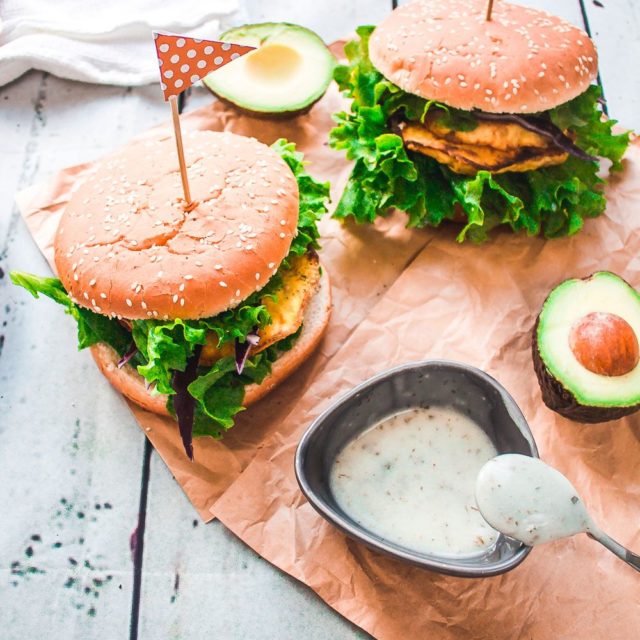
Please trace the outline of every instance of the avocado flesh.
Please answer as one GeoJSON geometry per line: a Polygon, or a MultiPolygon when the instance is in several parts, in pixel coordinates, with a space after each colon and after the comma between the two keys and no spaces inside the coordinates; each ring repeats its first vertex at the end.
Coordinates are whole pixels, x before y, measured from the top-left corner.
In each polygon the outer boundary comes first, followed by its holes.
{"type": "Polygon", "coordinates": [[[636,334],[640,337],[640,294],[618,276],[609,272],[598,272],[587,278],[567,280],[556,287],[547,298],[539,315],[534,330],[532,347],[534,363],[544,402],[548,407],[566,417],[577,421],[592,423],[617,419],[640,410],[640,364],[623,376],[606,376],[593,373],[579,363],[569,345],[570,331],[575,322],[593,312],[614,313],[628,322],[636,334]]]}
{"type": "Polygon", "coordinates": [[[323,96],[331,80],[336,60],[318,35],[306,28],[288,23],[263,23],[235,28],[223,33],[220,40],[258,47],[257,50],[237,59],[233,63],[220,68],[203,79],[204,84],[218,97],[251,114],[258,115],[292,116],[306,111],[323,96]]]}

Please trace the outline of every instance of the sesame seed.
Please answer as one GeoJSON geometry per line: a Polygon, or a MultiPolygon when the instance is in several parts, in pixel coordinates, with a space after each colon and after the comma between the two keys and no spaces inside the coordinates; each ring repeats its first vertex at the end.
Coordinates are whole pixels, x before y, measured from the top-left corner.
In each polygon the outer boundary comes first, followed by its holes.
{"type": "Polygon", "coordinates": [[[180,301],[180,305],[183,306],[185,305],[185,298],[181,298],[180,301]]]}
{"type": "Polygon", "coordinates": [[[257,281],[258,280],[260,279],[260,273],[256,273],[255,276],[257,281]]]}
{"type": "Polygon", "coordinates": [[[141,302],[141,306],[143,309],[147,309],[147,305],[145,301],[143,301],[141,302]]]}
{"type": "Polygon", "coordinates": [[[179,287],[179,291],[181,292],[185,290],[185,285],[183,282],[179,287]]]}
{"type": "Polygon", "coordinates": [[[87,292],[83,292],[83,297],[87,300],[89,300],[89,297],[87,292]]]}
{"type": "Polygon", "coordinates": [[[77,274],[76,275],[75,273],[73,277],[74,281],[78,282],[79,280],[79,278],[77,274]]]}
{"type": "Polygon", "coordinates": [[[214,269],[217,270],[221,270],[223,268],[221,264],[216,264],[215,266],[214,264],[214,269]]]}
{"type": "Polygon", "coordinates": [[[91,279],[89,283],[89,286],[94,286],[96,283],[96,279],[91,279]]]}
{"type": "Polygon", "coordinates": [[[187,274],[189,275],[185,275],[184,278],[185,280],[189,280],[193,279],[193,275],[187,274]]]}
{"type": "Polygon", "coordinates": [[[177,303],[178,301],[179,296],[176,294],[174,294],[172,298],[173,303],[177,303]]]}
{"type": "Polygon", "coordinates": [[[238,288],[235,293],[235,296],[238,297],[240,296],[240,291],[238,288]]]}
{"type": "Polygon", "coordinates": [[[126,302],[127,306],[132,307],[132,301],[128,298],[127,297],[126,302]]]}
{"type": "Polygon", "coordinates": [[[283,232],[282,231],[279,235],[280,238],[285,238],[286,236],[287,235],[283,232]]]}

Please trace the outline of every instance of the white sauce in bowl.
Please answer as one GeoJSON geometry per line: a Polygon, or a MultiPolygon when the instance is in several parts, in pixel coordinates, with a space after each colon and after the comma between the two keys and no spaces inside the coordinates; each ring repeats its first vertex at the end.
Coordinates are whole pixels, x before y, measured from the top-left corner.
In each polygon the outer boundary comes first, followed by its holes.
{"type": "Polygon", "coordinates": [[[428,409],[416,408],[392,416],[378,423],[351,442],[339,453],[331,468],[330,487],[336,501],[343,511],[364,528],[393,543],[418,552],[458,557],[476,554],[492,546],[498,535],[481,516],[475,504],[474,493],[477,475],[482,466],[497,453],[489,437],[473,420],[450,408],[434,407],[428,409]]]}
{"type": "Polygon", "coordinates": [[[482,514],[490,524],[503,533],[520,541],[529,546],[548,542],[589,530],[593,523],[576,490],[565,476],[539,459],[517,454],[505,454],[487,462],[479,473],[476,488],[476,500],[482,514]]]}

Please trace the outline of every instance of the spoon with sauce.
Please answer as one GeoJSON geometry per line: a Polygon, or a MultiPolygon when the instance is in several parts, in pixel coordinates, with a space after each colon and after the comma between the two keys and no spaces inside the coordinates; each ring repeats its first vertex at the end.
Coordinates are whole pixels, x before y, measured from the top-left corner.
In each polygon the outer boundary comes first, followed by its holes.
{"type": "Polygon", "coordinates": [[[574,487],[564,475],[539,459],[517,454],[504,454],[491,459],[481,468],[476,481],[476,503],[484,519],[495,529],[529,546],[533,546],[581,533],[586,533],[636,570],[640,572],[640,556],[633,553],[611,538],[595,524],[574,487]]]}

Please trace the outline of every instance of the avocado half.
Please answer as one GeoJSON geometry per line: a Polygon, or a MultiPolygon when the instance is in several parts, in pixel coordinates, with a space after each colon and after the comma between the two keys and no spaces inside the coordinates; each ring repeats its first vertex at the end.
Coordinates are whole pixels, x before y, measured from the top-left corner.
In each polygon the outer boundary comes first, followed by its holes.
{"type": "Polygon", "coordinates": [[[572,420],[585,423],[597,423],[621,418],[640,410],[640,364],[636,363],[625,375],[604,375],[588,369],[578,360],[571,344],[572,329],[592,315],[612,314],[624,320],[636,336],[640,338],[640,293],[624,280],[614,273],[602,271],[583,279],[566,280],[553,289],[545,301],[533,329],[532,344],[533,361],[544,403],[551,409],[572,420]]]}
{"type": "Polygon", "coordinates": [[[255,117],[276,118],[292,117],[306,112],[324,95],[331,80],[336,60],[320,37],[312,31],[302,26],[286,23],[261,23],[233,28],[220,35],[220,40],[258,47],[254,51],[215,71],[204,78],[203,83],[218,98],[255,117]]]}

